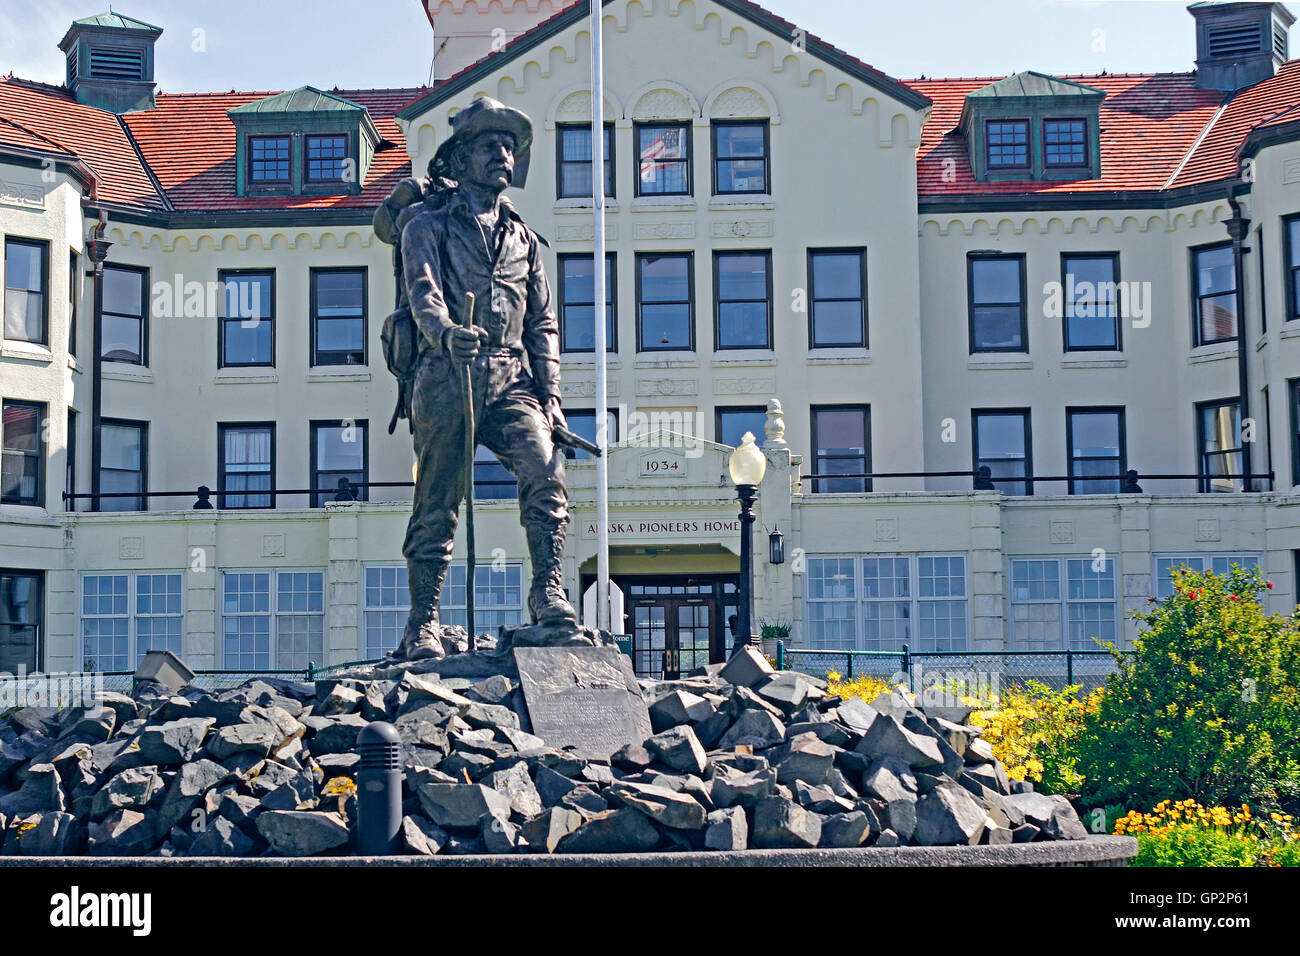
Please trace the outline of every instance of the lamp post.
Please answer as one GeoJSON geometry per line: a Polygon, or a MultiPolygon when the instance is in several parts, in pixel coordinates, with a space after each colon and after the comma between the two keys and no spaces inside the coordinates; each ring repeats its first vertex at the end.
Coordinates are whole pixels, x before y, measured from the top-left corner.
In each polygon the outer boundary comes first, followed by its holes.
{"type": "Polygon", "coordinates": [[[766,457],[756,444],[753,432],[745,432],[741,443],[730,456],[728,467],[741,507],[739,517],[741,525],[740,578],[738,589],[737,625],[733,641],[732,655],[738,652],[746,645],[754,643],[752,632],[752,588],[753,566],[752,527],[755,520],[753,508],[758,496],[758,488],[766,471],[766,457]]]}

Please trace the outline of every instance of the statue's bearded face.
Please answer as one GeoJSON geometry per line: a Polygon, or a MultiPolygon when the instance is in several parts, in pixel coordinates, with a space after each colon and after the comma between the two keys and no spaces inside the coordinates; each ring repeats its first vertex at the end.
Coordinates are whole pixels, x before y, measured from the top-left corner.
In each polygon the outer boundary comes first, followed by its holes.
{"type": "Polygon", "coordinates": [[[490,130],[481,133],[456,153],[454,166],[460,181],[486,189],[503,190],[512,183],[515,160],[515,139],[510,133],[490,130]]]}

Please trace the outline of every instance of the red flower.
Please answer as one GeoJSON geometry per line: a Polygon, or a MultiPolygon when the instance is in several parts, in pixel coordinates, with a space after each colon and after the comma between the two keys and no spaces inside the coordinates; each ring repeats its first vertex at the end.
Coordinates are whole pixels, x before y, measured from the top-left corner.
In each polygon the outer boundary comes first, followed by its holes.
{"type": "Polygon", "coordinates": [[[1149,596],[1148,599],[1148,603],[1154,603],[1157,599],[1153,596],[1149,596]]]}
{"type": "Polygon", "coordinates": [[[1239,596],[1235,594],[1231,594],[1228,596],[1230,601],[1237,601],[1239,596]]]}
{"type": "Polygon", "coordinates": [[[1268,581],[1267,580],[1266,585],[1268,589],[1272,589],[1274,585],[1272,581],[1268,581]]]}
{"type": "Polygon", "coordinates": [[[1188,594],[1189,599],[1194,600],[1198,598],[1198,592],[1189,589],[1188,594]]]}

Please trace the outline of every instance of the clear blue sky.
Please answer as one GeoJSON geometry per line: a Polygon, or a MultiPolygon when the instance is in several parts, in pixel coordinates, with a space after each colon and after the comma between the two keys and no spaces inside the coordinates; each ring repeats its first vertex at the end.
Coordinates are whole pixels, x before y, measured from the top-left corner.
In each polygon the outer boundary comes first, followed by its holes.
{"type": "MultiPolygon", "coordinates": [[[[1194,66],[1194,29],[1184,1],[1125,0],[762,0],[765,7],[896,77],[999,75],[1028,69],[1051,73],[1186,71],[1194,66]]],[[[421,86],[428,78],[432,50],[431,31],[419,0],[136,0],[113,0],[114,10],[164,27],[157,51],[157,78],[163,91],[277,90],[308,84],[326,88],[421,86]],[[204,52],[194,51],[194,30],[203,30],[204,52]]],[[[0,72],[57,83],[64,79],[63,58],[56,45],[73,19],[104,11],[108,0],[0,0],[0,72]]]]}

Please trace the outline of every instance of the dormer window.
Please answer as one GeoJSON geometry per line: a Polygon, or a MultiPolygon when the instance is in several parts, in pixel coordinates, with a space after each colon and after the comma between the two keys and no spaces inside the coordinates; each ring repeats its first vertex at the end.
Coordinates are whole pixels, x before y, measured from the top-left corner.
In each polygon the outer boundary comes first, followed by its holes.
{"type": "Polygon", "coordinates": [[[348,153],[347,146],[347,135],[314,135],[306,137],[306,180],[313,183],[343,182],[345,165],[348,153]]]}
{"type": "Polygon", "coordinates": [[[1025,72],[996,81],[967,95],[958,127],[967,140],[973,176],[979,182],[1030,181],[1061,181],[1098,179],[1101,175],[1099,150],[1100,106],[1106,95],[1102,90],[1039,73],[1025,72]]]}
{"type": "Polygon", "coordinates": [[[1087,137],[1087,120],[1080,119],[1050,119],[1043,122],[1043,136],[1044,166],[1051,168],[1086,167],[1088,158],[1087,137]]]}
{"type": "Polygon", "coordinates": [[[987,161],[990,169],[1021,169],[1029,167],[1029,123],[1025,120],[1007,120],[1005,121],[987,121],[986,127],[987,161]]]}
{"type": "Polygon", "coordinates": [[[226,111],[237,132],[237,194],[310,195],[334,195],[360,192],[375,151],[393,145],[383,142],[367,109],[336,94],[305,87],[251,101],[226,111]]]}
{"type": "Polygon", "coordinates": [[[253,136],[248,138],[248,144],[250,161],[248,173],[250,186],[288,186],[291,182],[290,137],[253,136]]]}

